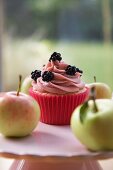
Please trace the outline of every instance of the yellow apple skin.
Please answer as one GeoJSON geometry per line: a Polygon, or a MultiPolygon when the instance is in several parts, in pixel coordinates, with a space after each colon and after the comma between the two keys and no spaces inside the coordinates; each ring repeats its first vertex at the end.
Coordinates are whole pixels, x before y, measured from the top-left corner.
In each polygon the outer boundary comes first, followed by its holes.
{"type": "Polygon", "coordinates": [[[89,102],[90,107],[87,111],[87,113],[83,123],[81,123],[80,118],[80,110],[81,106],[78,107],[73,113],[71,119],[71,128],[73,133],[80,141],[83,144],[89,149],[94,151],[109,150],[113,150],[113,100],[107,99],[97,99],[96,102],[97,106],[99,110],[97,113],[93,113],[91,107],[92,109],[93,104],[91,100],[89,102]]]}
{"type": "Polygon", "coordinates": [[[107,84],[99,82],[95,82],[87,85],[89,88],[93,88],[91,87],[95,86],[96,99],[102,99],[106,98],[107,99],[111,99],[112,97],[112,93],[111,89],[107,84]]]}
{"type": "Polygon", "coordinates": [[[19,93],[19,96],[16,95],[17,92],[7,92],[0,96],[0,133],[8,137],[22,137],[31,134],[31,133],[37,125],[39,121],[40,115],[40,110],[38,105],[36,101],[31,97],[30,96],[23,93],[19,93]]]}
{"type": "Polygon", "coordinates": [[[24,94],[29,94],[29,89],[32,85],[31,86],[32,80],[30,76],[27,76],[23,81],[21,87],[21,92],[26,93],[24,94]]]}

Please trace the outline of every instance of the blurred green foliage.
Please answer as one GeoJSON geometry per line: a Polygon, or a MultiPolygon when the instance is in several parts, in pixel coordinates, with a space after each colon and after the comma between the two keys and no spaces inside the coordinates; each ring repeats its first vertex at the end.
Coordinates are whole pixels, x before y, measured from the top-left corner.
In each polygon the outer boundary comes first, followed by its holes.
{"type": "MultiPolygon", "coordinates": [[[[4,65],[5,89],[8,90],[13,89],[17,87],[18,78],[18,74],[22,74],[24,77],[30,74],[32,70],[42,66],[42,65],[48,61],[48,57],[55,51],[60,52],[63,58],[66,62],[81,68],[84,72],[83,77],[86,83],[93,82],[93,77],[96,76],[98,81],[104,82],[108,84],[113,89],[113,52],[112,43],[110,46],[103,43],[103,27],[102,4],[103,0],[6,0],[5,3],[6,27],[7,35],[5,47],[4,61],[4,65]],[[18,64],[21,67],[17,67],[18,64]]],[[[113,0],[110,0],[111,17],[113,18],[113,0]]],[[[112,37],[113,39],[113,19],[111,19],[111,23],[112,37]]]]}
{"type": "MultiPolygon", "coordinates": [[[[38,39],[48,38],[51,39],[61,39],[82,40],[102,40],[102,23],[103,25],[102,18],[102,0],[48,0],[6,0],[6,5],[7,27],[7,31],[14,36],[19,37],[23,37],[31,36],[38,39]]],[[[111,0],[110,1],[110,5],[112,13],[112,18],[113,16],[113,1],[111,0]]],[[[112,33],[113,31],[113,19],[112,21],[112,33]]]]}
{"type": "Polygon", "coordinates": [[[33,70],[38,69],[42,69],[43,64],[47,63],[50,56],[54,51],[60,52],[64,61],[69,64],[78,67],[83,70],[83,74],[82,79],[87,83],[95,82],[94,81],[94,76],[96,76],[97,80],[98,81],[107,83],[112,89],[113,91],[113,48],[102,43],[97,43],[81,42],[83,43],[60,41],[58,42],[54,41],[44,40],[40,42],[30,39],[19,39],[13,40],[9,39],[5,45],[4,66],[5,69],[4,72],[5,89],[8,90],[15,89],[18,85],[18,74],[22,74],[24,78],[29,75],[33,70]]]}

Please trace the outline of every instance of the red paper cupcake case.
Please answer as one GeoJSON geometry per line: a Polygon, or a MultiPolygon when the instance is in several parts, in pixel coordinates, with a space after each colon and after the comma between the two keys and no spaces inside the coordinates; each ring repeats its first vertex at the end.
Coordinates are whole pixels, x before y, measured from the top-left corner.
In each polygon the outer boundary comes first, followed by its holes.
{"type": "Polygon", "coordinates": [[[29,91],[30,95],[34,98],[35,98],[38,103],[40,107],[41,113],[40,121],[47,124],[56,125],[69,125],[70,123],[70,119],[73,112],[75,108],[81,104],[86,101],[89,95],[89,90],[90,89],[86,88],[86,91],[78,94],[64,95],[43,95],[39,93],[33,91],[32,88],[29,91]]]}

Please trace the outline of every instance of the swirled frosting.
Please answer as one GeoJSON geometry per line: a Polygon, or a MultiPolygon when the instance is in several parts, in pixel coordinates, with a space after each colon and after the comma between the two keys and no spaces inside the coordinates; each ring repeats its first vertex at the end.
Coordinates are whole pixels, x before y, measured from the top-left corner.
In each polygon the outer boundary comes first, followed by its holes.
{"type": "Polygon", "coordinates": [[[66,62],[55,60],[57,61],[49,61],[43,68],[42,73],[46,71],[51,71],[54,75],[54,79],[48,82],[47,81],[43,81],[42,77],[37,78],[37,80],[35,81],[33,80],[32,82],[33,90],[42,93],[46,93],[57,94],[62,95],[72,93],[77,93],[84,89],[85,85],[85,84],[81,79],[81,74],[80,72],[76,72],[75,75],[70,75],[66,74],[66,71],[65,71],[68,65],[68,64],[64,63],[66,62]]]}

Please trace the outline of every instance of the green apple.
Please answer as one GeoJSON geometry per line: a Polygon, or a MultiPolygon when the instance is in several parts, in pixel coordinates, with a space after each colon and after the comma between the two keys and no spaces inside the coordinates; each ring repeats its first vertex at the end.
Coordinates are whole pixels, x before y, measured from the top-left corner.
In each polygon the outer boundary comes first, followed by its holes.
{"type": "Polygon", "coordinates": [[[112,98],[112,93],[111,88],[105,83],[99,82],[95,82],[87,85],[90,89],[91,88],[94,86],[96,91],[96,99],[104,99],[104,98],[108,99],[112,98]]]}
{"type": "Polygon", "coordinates": [[[92,100],[90,100],[82,105],[78,107],[74,111],[71,118],[71,127],[72,131],[77,138],[89,149],[94,151],[105,150],[113,150],[113,100],[111,99],[96,99],[95,102],[92,100]]]}
{"type": "Polygon", "coordinates": [[[29,89],[31,86],[31,84],[32,80],[30,76],[27,76],[23,81],[21,87],[21,92],[26,93],[24,94],[29,94],[29,89]]]}

